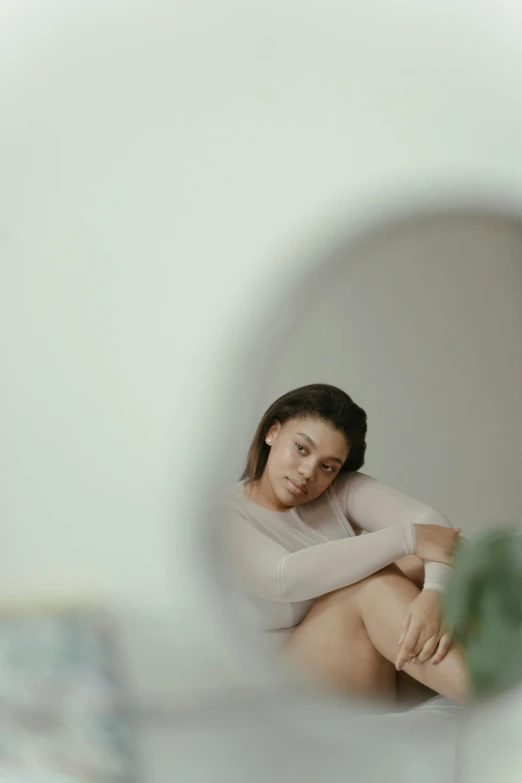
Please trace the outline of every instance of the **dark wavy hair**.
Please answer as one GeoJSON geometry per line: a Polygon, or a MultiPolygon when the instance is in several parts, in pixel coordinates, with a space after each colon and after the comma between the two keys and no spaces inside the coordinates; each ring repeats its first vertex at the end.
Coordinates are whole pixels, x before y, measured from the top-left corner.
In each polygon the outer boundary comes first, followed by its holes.
{"type": "Polygon", "coordinates": [[[293,419],[313,419],[318,418],[328,423],[345,435],[350,447],[349,455],[340,472],[357,471],[363,466],[366,448],[367,418],[366,412],[360,407],[343,391],[335,386],[324,384],[311,384],[291,391],[278,398],[266,411],[259,424],[249,449],[245,466],[241,479],[251,482],[258,481],[264,472],[270,450],[265,441],[266,435],[271,426],[277,422],[281,424],[293,419]]]}

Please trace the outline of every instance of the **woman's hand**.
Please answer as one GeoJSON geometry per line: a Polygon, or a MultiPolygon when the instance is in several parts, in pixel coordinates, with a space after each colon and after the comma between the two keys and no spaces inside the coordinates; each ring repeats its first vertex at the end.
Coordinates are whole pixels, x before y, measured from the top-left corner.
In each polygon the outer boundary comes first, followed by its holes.
{"type": "Polygon", "coordinates": [[[442,619],[441,604],[439,593],[433,590],[423,590],[408,607],[404,620],[399,644],[401,648],[396,663],[396,668],[399,672],[407,662],[424,663],[430,659],[433,664],[439,663],[445,656],[451,646],[451,638],[442,619]]]}
{"type": "Polygon", "coordinates": [[[432,525],[414,524],[415,534],[415,549],[413,553],[424,560],[440,562],[448,565],[452,564],[455,549],[462,539],[460,535],[461,528],[451,528],[438,525],[432,525]]]}

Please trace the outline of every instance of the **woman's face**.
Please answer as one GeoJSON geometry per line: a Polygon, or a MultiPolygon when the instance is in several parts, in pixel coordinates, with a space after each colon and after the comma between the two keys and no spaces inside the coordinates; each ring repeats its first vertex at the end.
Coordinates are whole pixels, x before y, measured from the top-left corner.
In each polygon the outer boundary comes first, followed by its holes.
{"type": "Polygon", "coordinates": [[[293,419],[282,424],[275,423],[268,432],[266,438],[271,447],[266,467],[260,483],[271,496],[272,503],[284,510],[313,500],[323,493],[338,474],[349,453],[349,446],[345,436],[331,425],[320,419],[310,419],[293,419]]]}

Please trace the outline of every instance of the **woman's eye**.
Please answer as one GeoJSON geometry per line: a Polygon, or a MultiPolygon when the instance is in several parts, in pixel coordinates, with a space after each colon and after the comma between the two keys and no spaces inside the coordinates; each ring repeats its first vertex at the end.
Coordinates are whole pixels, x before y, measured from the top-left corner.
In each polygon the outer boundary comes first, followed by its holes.
{"type": "Polygon", "coordinates": [[[327,465],[323,465],[323,466],[326,470],[330,472],[334,470],[331,466],[327,465]]]}
{"type": "Polygon", "coordinates": [[[300,453],[305,453],[305,449],[302,445],[297,443],[296,445],[297,449],[300,453]]]}

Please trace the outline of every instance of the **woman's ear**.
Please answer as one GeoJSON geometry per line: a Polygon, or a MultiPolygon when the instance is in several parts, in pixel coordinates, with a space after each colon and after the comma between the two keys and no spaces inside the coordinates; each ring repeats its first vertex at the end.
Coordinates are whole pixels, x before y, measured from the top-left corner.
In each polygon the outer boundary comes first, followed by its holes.
{"type": "Polygon", "coordinates": [[[281,429],[281,425],[279,422],[275,422],[269,429],[265,437],[265,441],[270,447],[274,443],[281,429]]]}

